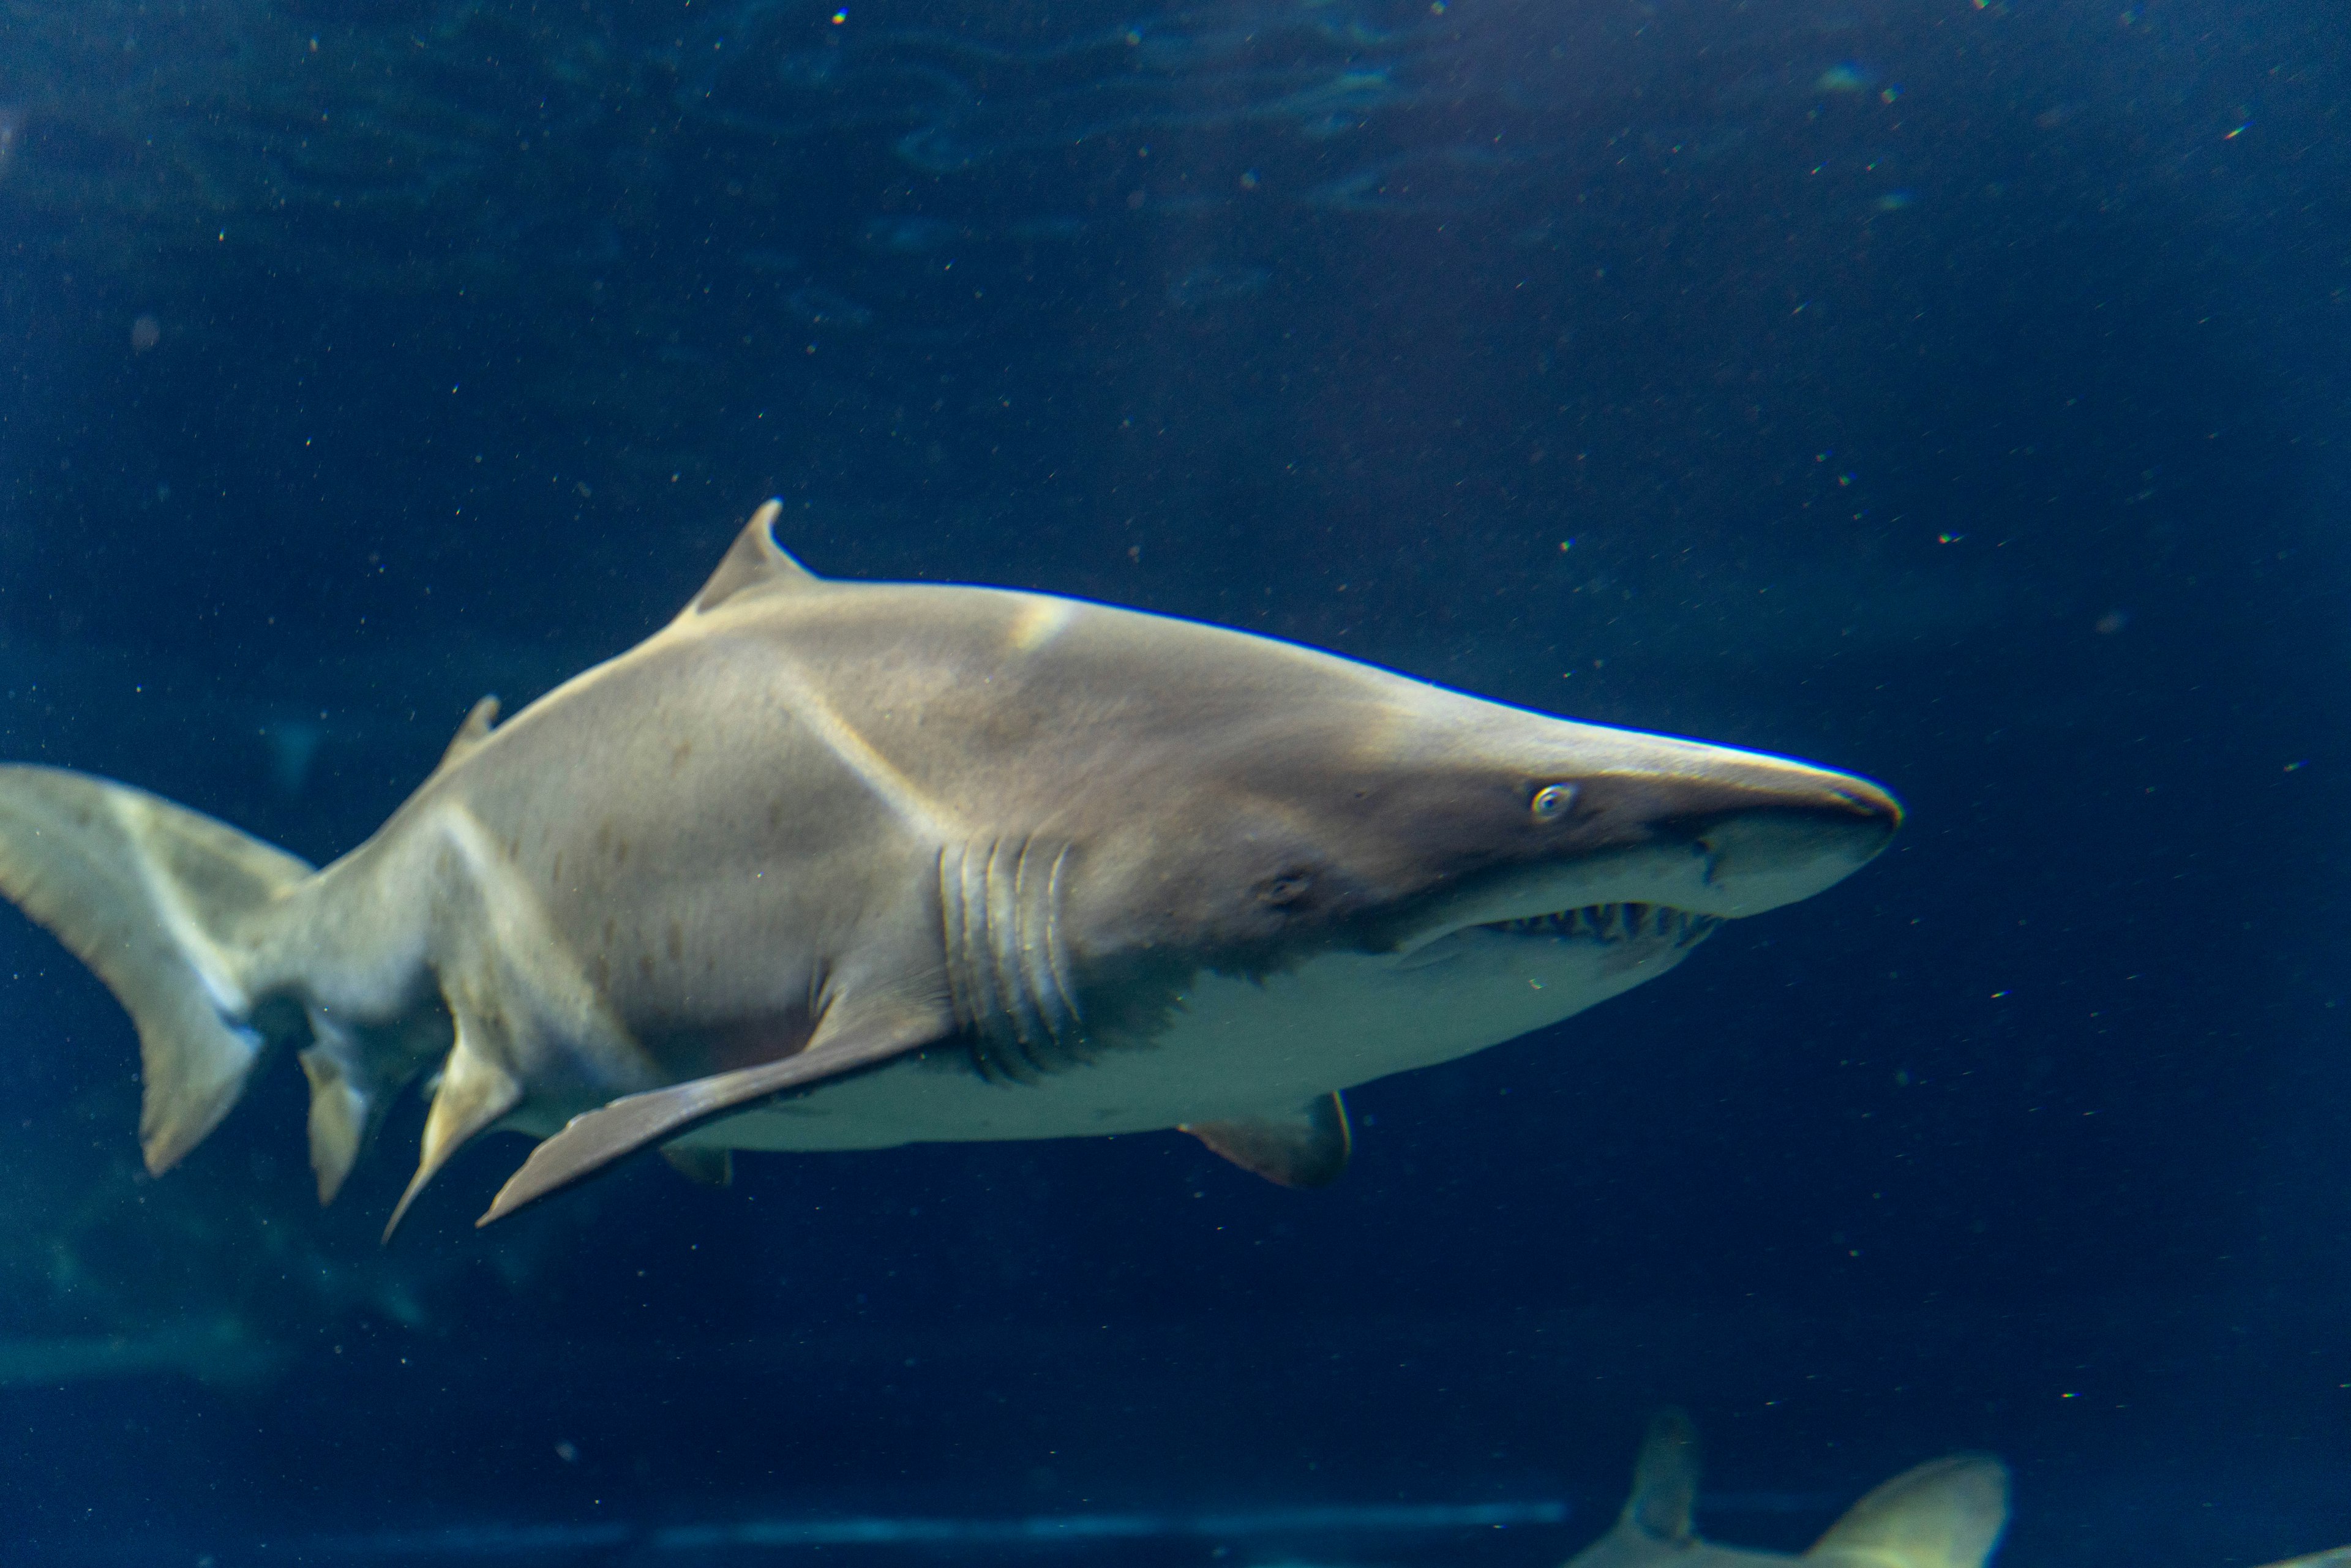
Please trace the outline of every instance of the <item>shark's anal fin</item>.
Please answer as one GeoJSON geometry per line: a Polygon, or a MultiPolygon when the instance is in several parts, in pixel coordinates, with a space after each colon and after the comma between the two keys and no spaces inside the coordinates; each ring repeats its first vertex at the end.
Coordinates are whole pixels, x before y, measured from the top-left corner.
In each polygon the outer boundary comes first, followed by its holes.
{"type": "Polygon", "coordinates": [[[1987,1454],[1960,1454],[1920,1465],[1878,1486],[1839,1519],[1802,1558],[1807,1568],[1981,1568],[2000,1540],[2008,1514],[2009,1478],[2003,1462],[1987,1454]]]}
{"type": "Polygon", "coordinates": [[[346,1069],[339,1052],[315,1045],[299,1052],[298,1059],[312,1091],[308,1123],[309,1149],[321,1206],[331,1203],[346,1178],[378,1114],[374,1100],[346,1069]]]}
{"type": "Polygon", "coordinates": [[[703,1124],[774,1096],[867,1069],[937,1040],[952,1024],[934,1008],[889,1008],[862,1012],[837,1003],[802,1051],[778,1060],[625,1097],[572,1118],[562,1130],[539,1144],[475,1224],[485,1227],[646,1146],[682,1135],[703,1124]]]}
{"type": "Polygon", "coordinates": [[[1289,1118],[1249,1118],[1181,1124],[1180,1128],[1233,1164],[1282,1186],[1317,1188],[1333,1184],[1345,1171],[1351,1155],[1352,1139],[1343,1101],[1338,1092],[1318,1097],[1289,1118]]]}
{"type": "Polygon", "coordinates": [[[821,580],[803,568],[775,542],[771,529],[781,510],[780,502],[772,498],[759,507],[705,584],[685,609],[685,615],[706,613],[737,596],[750,591],[813,584],[821,580]]]}
{"type": "Polygon", "coordinates": [[[680,1174],[698,1185],[716,1188],[731,1186],[733,1176],[732,1151],[727,1149],[684,1146],[671,1143],[663,1146],[661,1153],[665,1162],[680,1174]]]}

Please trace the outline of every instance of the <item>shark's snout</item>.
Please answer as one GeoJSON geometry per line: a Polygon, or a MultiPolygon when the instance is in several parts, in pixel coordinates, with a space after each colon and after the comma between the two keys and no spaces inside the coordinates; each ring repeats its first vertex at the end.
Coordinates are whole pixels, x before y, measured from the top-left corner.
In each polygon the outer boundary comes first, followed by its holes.
{"type": "Polygon", "coordinates": [[[1481,925],[1553,933],[1580,911],[1599,930],[1624,907],[1669,913],[1681,923],[1745,917],[1811,897],[1844,879],[1882,852],[1902,822],[1902,809],[1891,794],[1870,780],[1784,758],[1668,738],[1574,727],[1575,758],[1552,750],[1542,764],[1520,765],[1535,832],[1532,855],[1439,903],[1400,946],[1409,953],[1451,932],[1481,925]]]}
{"type": "Polygon", "coordinates": [[[1621,855],[1601,854],[1591,870],[1615,860],[1611,874],[1626,873],[1647,887],[1625,893],[1694,913],[1734,919],[1813,896],[1864,865],[1886,846],[1902,821],[1902,808],[1890,793],[1869,780],[1780,758],[1677,743],[1657,767],[1625,768],[1593,780],[1589,788],[1597,824],[1625,841],[1621,855]]]}

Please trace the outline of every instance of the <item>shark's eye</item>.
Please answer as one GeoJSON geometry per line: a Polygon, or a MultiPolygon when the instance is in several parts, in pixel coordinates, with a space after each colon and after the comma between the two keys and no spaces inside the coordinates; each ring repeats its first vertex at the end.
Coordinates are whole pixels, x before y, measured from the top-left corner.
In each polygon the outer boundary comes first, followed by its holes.
{"type": "Polygon", "coordinates": [[[1531,811],[1535,820],[1541,822],[1553,821],[1565,814],[1575,802],[1576,786],[1567,783],[1552,783],[1535,791],[1531,802],[1531,811]]]}

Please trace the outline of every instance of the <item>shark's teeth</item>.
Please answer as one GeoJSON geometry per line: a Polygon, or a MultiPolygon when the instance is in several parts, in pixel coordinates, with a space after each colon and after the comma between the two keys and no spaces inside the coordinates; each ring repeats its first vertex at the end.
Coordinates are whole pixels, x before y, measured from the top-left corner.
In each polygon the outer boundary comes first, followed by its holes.
{"type": "Polygon", "coordinates": [[[1682,949],[1695,946],[1722,923],[1719,917],[1688,913],[1667,905],[1635,903],[1612,903],[1494,923],[1489,927],[1513,935],[1548,936],[1612,945],[1630,940],[1665,940],[1682,949]]]}

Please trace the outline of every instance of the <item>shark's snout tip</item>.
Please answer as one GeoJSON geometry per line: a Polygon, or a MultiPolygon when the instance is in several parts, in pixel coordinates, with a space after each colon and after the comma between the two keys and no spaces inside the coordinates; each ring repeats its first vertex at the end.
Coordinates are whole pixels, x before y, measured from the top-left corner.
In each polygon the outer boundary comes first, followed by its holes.
{"type": "Polygon", "coordinates": [[[1887,839],[1902,826],[1906,817],[1903,806],[1888,790],[1865,779],[1847,776],[1840,778],[1829,791],[1832,798],[1857,816],[1877,827],[1887,839]]]}

